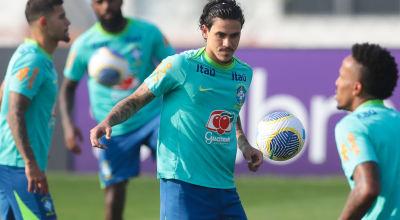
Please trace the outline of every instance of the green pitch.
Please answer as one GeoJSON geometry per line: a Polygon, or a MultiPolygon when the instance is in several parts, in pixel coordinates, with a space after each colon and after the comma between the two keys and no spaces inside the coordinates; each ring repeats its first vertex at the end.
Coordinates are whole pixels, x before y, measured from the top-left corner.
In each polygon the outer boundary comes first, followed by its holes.
{"type": "MultiPolygon", "coordinates": [[[[344,177],[306,178],[262,177],[241,177],[236,178],[236,185],[247,215],[249,220],[286,220],[290,219],[299,220],[303,220],[337,219],[346,201],[350,189],[344,177]]],[[[102,191],[99,186],[98,175],[84,175],[62,174],[49,173],[47,174],[51,192],[56,210],[58,219],[104,219],[104,199],[102,191]]],[[[124,215],[125,219],[154,220],[159,218],[159,183],[155,176],[143,176],[133,179],[129,184],[128,193],[124,215]]]]}

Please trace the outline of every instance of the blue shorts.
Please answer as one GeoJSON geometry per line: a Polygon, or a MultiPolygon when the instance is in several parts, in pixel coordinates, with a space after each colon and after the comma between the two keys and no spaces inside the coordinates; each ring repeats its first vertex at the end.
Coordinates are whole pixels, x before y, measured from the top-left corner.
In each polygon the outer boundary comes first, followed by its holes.
{"type": "Polygon", "coordinates": [[[35,194],[32,192],[28,194],[28,183],[25,172],[25,168],[0,165],[0,189],[1,203],[0,201],[1,209],[1,220],[21,220],[25,219],[34,220],[51,220],[57,218],[54,208],[53,201],[49,193],[47,196],[46,194],[40,195],[40,191],[35,194]]]}
{"type": "Polygon", "coordinates": [[[108,147],[108,150],[100,150],[99,160],[100,180],[101,187],[104,188],[121,182],[129,179],[139,174],[140,164],[140,149],[142,144],[144,144],[150,148],[154,159],[156,155],[156,154],[160,116],[159,114],[139,129],[133,131],[123,135],[115,136],[108,140],[103,136],[99,141],[104,145],[108,147]]]}
{"type": "Polygon", "coordinates": [[[160,179],[160,195],[161,199],[160,220],[170,219],[177,220],[223,220],[227,219],[234,220],[247,220],[245,212],[235,188],[229,189],[221,189],[209,188],[191,184],[181,181],[173,179],[160,179]]]}

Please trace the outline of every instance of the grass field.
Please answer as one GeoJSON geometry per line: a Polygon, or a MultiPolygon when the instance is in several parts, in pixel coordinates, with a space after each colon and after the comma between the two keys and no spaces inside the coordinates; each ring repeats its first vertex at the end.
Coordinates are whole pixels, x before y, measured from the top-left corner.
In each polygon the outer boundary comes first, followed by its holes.
{"type": "MultiPolygon", "coordinates": [[[[241,176],[236,179],[236,185],[243,205],[249,220],[322,220],[337,219],[344,205],[350,190],[348,185],[344,177],[302,178],[274,177],[260,177],[252,178],[241,176]]],[[[97,220],[104,219],[104,199],[102,191],[99,187],[99,183],[97,175],[82,175],[47,173],[48,179],[57,214],[59,220],[97,220]]],[[[130,181],[128,192],[127,202],[124,214],[126,220],[155,220],[159,219],[159,183],[155,176],[141,176],[130,181]]]]}

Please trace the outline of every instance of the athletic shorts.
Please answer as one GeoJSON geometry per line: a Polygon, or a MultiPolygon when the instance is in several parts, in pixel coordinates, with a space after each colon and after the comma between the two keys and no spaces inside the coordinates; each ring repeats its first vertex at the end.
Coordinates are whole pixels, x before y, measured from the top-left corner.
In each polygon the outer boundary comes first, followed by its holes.
{"type": "Polygon", "coordinates": [[[54,208],[53,201],[50,195],[44,194],[40,195],[40,188],[38,193],[34,194],[34,192],[28,193],[28,183],[25,172],[25,168],[0,165],[0,176],[1,218],[3,220],[51,220],[57,218],[54,208]]]}
{"type": "Polygon", "coordinates": [[[160,115],[158,115],[143,126],[138,129],[123,135],[115,136],[108,140],[104,137],[100,138],[100,142],[104,145],[108,147],[108,150],[100,150],[99,160],[100,180],[101,187],[104,188],[127,180],[139,174],[140,166],[140,149],[142,144],[148,146],[151,150],[154,159],[156,159],[156,153],[159,127],[160,115]]]}
{"type": "Polygon", "coordinates": [[[160,220],[223,220],[227,219],[234,220],[246,220],[247,218],[237,192],[236,188],[228,189],[221,189],[209,188],[191,184],[181,181],[173,179],[160,179],[160,195],[161,201],[160,216],[160,220]]]}

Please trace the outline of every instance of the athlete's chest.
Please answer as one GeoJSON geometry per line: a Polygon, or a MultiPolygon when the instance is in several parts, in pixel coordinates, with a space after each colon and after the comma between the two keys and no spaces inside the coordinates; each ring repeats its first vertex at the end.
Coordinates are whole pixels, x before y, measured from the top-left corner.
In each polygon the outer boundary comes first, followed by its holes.
{"type": "Polygon", "coordinates": [[[188,73],[185,82],[183,86],[193,103],[204,106],[226,108],[230,108],[240,110],[246,100],[248,89],[250,85],[251,77],[250,73],[241,71],[241,69],[222,70],[218,69],[213,66],[200,63],[189,63],[188,73]]]}

